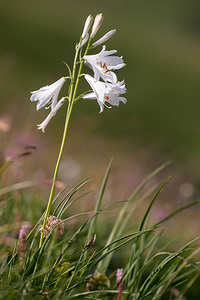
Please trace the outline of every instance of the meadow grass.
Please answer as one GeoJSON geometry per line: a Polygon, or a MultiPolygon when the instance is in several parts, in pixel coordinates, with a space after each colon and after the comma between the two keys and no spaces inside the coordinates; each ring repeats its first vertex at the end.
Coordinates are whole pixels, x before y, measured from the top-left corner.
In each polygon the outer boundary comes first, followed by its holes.
{"type": "MultiPolygon", "coordinates": [[[[64,190],[57,193],[53,202],[53,215],[60,221],[52,226],[43,242],[42,247],[38,247],[40,236],[40,229],[44,215],[42,213],[41,200],[37,198],[36,193],[23,189],[16,194],[16,187],[10,186],[10,191],[4,190],[4,203],[1,207],[1,236],[6,238],[1,242],[1,277],[0,286],[2,299],[139,299],[183,299],[184,294],[188,291],[199,276],[199,237],[188,242],[175,250],[170,250],[170,245],[176,242],[165,239],[164,243],[160,243],[161,236],[166,229],[166,223],[177,214],[191,206],[199,204],[198,200],[178,209],[156,223],[150,222],[151,209],[161,191],[167,183],[169,178],[145,191],[147,183],[162,171],[166,164],[158,168],[146,178],[130,196],[127,200],[116,203],[114,202],[104,206],[102,202],[111,167],[110,162],[99,191],[99,194],[94,211],[73,212],[73,205],[78,201],[87,201],[88,192],[83,191],[90,180],[85,179],[68,191],[64,190]],[[30,226],[24,237],[19,235],[19,228],[24,223],[16,221],[18,214],[22,214],[22,221],[27,216],[30,223],[36,226],[30,226]],[[105,215],[116,209],[117,213],[109,231],[109,221],[106,222],[105,215]],[[142,205],[144,201],[149,203],[143,215],[137,213],[137,209],[142,205]],[[138,227],[130,230],[131,218],[137,218],[138,227]],[[59,236],[58,227],[64,223],[64,233],[59,236]],[[123,269],[121,278],[116,277],[117,269],[123,269]],[[73,226],[68,226],[69,220],[77,220],[73,226]],[[37,221],[38,209],[41,215],[37,221]],[[101,232],[101,239],[97,238],[101,232]],[[103,224],[99,221],[103,218],[103,224]]],[[[22,189],[25,183],[21,182],[22,189]]]]}

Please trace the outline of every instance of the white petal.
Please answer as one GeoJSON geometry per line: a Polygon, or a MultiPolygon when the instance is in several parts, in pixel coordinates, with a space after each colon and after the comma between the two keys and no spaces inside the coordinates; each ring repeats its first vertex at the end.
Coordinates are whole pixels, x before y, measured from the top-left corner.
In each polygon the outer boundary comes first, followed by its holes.
{"type": "Polygon", "coordinates": [[[96,99],[96,96],[94,92],[90,92],[92,93],[88,93],[83,96],[83,99],[87,99],[88,100],[92,99],[96,99]]]}
{"type": "Polygon", "coordinates": [[[117,53],[117,50],[106,50],[106,46],[104,45],[103,44],[101,52],[98,54],[101,56],[106,56],[111,55],[117,53]]]}
{"type": "Polygon", "coordinates": [[[113,56],[107,56],[103,58],[103,62],[106,64],[108,69],[119,69],[125,66],[125,64],[122,58],[123,57],[113,56]]]}
{"type": "Polygon", "coordinates": [[[33,101],[38,101],[37,106],[37,110],[41,109],[41,108],[50,104],[51,104],[51,108],[53,109],[57,103],[57,99],[60,91],[62,87],[65,82],[65,78],[63,77],[61,78],[52,84],[51,85],[47,85],[43,87],[36,91],[31,92],[32,96],[31,94],[30,100],[33,101]]]}
{"type": "Polygon", "coordinates": [[[119,97],[119,100],[125,104],[126,104],[127,100],[125,97],[119,97]]]}

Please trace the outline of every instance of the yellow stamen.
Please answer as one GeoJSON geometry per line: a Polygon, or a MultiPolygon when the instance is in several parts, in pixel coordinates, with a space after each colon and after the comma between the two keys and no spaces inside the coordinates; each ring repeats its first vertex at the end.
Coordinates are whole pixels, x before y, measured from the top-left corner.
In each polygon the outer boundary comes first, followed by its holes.
{"type": "Polygon", "coordinates": [[[108,72],[115,70],[113,69],[105,69],[107,70],[103,73],[106,74],[108,72]]]}
{"type": "Polygon", "coordinates": [[[106,69],[107,71],[107,67],[105,62],[103,65],[101,60],[100,63],[100,67],[104,69],[105,67],[106,69]]]}

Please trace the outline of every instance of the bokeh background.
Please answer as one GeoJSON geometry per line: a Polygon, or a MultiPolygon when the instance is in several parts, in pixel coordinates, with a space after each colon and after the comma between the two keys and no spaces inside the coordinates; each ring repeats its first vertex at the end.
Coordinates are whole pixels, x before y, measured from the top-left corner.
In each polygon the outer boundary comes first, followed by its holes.
{"type": "MultiPolygon", "coordinates": [[[[1,159],[14,155],[27,145],[35,145],[38,149],[30,156],[23,160],[23,175],[26,179],[41,178],[51,178],[54,168],[61,139],[65,113],[65,109],[60,110],[48,126],[45,134],[37,130],[36,125],[46,117],[48,111],[42,110],[36,113],[35,104],[29,101],[31,91],[53,82],[62,76],[68,75],[63,60],[72,65],[75,45],[81,34],[86,17],[90,14],[104,13],[104,22],[97,35],[97,39],[110,30],[116,28],[118,33],[107,43],[107,49],[117,49],[119,55],[123,55],[127,66],[118,72],[119,80],[125,79],[127,90],[127,105],[121,104],[119,108],[106,109],[99,115],[99,105],[94,101],[80,101],[74,108],[66,147],[59,176],[60,180],[68,184],[74,184],[84,177],[92,177],[94,190],[100,183],[110,158],[114,158],[110,184],[107,194],[115,200],[125,199],[144,177],[151,172],[159,165],[171,159],[172,165],[166,169],[166,174],[172,174],[173,178],[165,189],[163,206],[165,211],[176,203],[183,204],[199,197],[200,179],[200,21],[200,4],[198,0],[165,1],[129,0],[103,0],[99,1],[89,0],[36,0],[32,1],[22,0],[0,0],[0,119],[10,123],[10,130],[1,136],[1,159]]],[[[190,228],[189,233],[199,231],[198,210],[190,212],[190,228]]],[[[80,88],[81,92],[87,86],[84,82],[80,88]]],[[[91,72],[86,67],[84,72],[91,72]]]]}

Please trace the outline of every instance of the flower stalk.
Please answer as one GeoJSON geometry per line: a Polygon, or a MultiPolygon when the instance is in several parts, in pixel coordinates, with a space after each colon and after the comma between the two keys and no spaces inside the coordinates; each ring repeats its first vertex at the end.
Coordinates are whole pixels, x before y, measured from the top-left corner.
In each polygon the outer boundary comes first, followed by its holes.
{"type": "MultiPolygon", "coordinates": [[[[55,168],[54,173],[51,189],[49,198],[45,214],[41,232],[40,241],[39,247],[41,247],[43,242],[44,232],[50,213],[51,208],[55,192],[55,185],[58,174],[60,164],[63,153],[67,135],[69,124],[70,119],[74,103],[75,103],[76,95],[79,81],[81,74],[82,69],[84,62],[83,58],[82,60],[81,60],[77,77],[75,77],[76,73],[76,69],[78,56],[81,46],[80,42],[76,49],[75,57],[74,59],[73,68],[70,87],[69,92],[69,98],[68,105],[65,122],[62,139],[60,148],[55,168]]],[[[86,55],[90,46],[91,38],[90,38],[84,55],[86,55]]]]}

